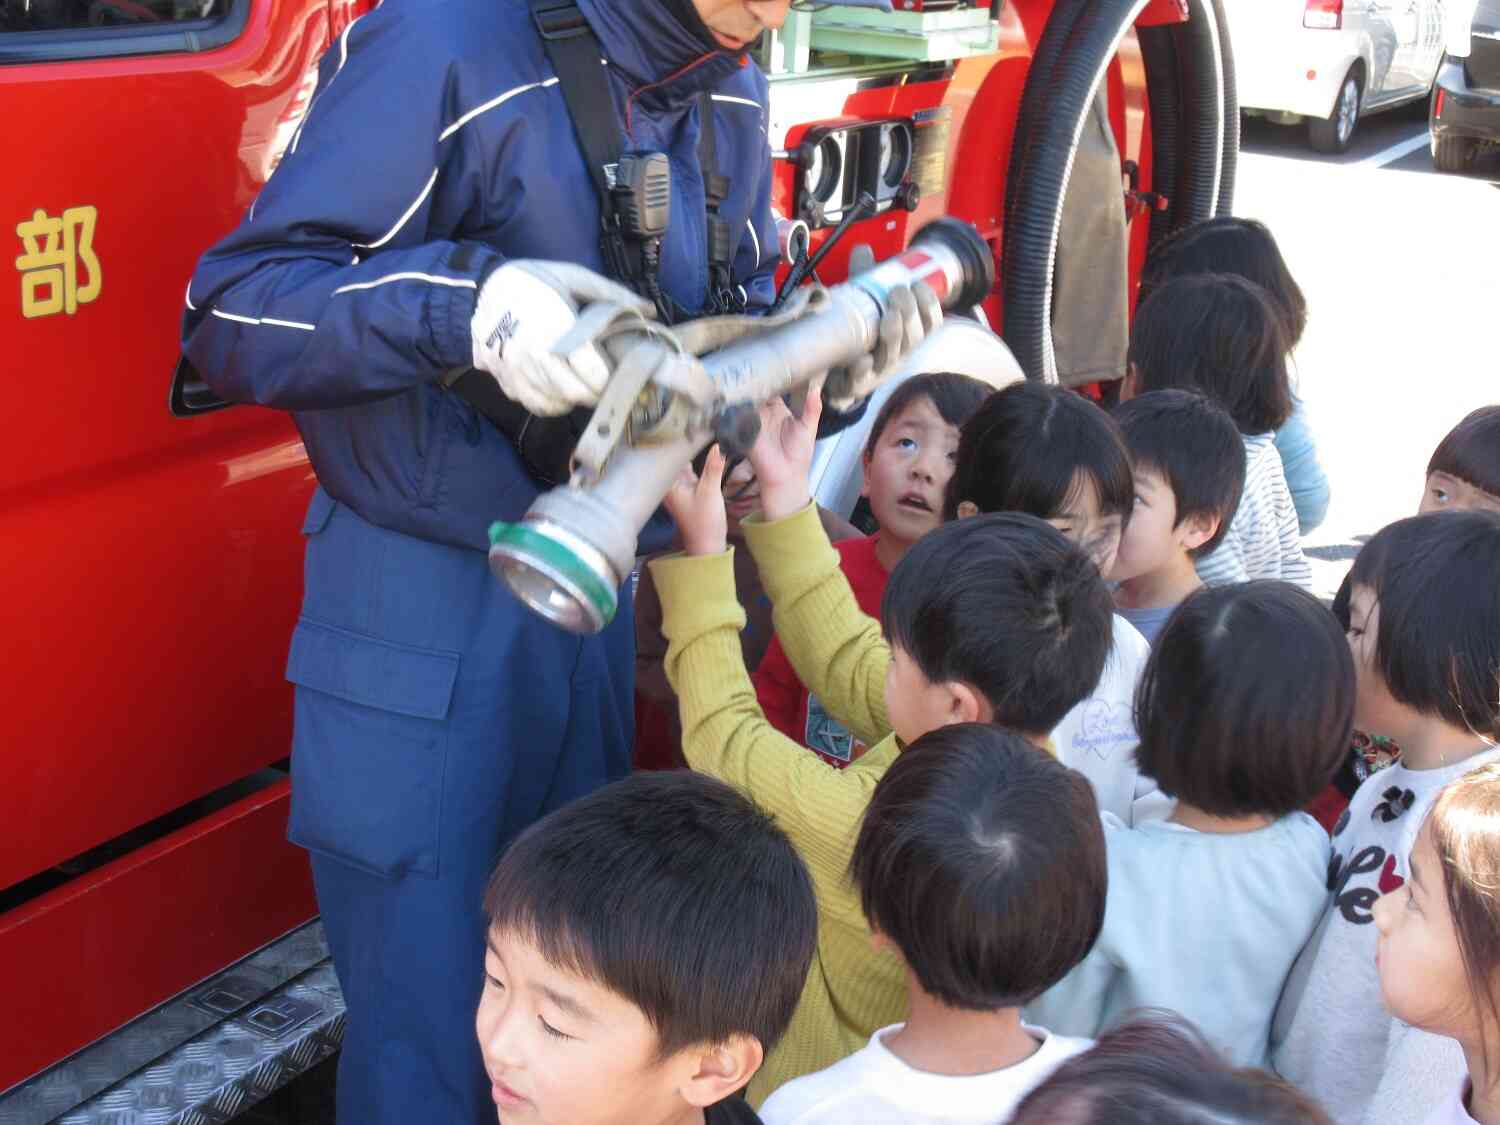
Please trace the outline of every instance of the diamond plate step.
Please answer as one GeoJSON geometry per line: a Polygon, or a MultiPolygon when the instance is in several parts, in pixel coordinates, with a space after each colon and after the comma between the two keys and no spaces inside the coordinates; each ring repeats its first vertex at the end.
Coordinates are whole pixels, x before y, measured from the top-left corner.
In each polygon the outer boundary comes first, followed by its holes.
{"type": "Polygon", "coordinates": [[[301,929],[0,1098],[0,1125],[213,1125],[229,1121],[336,1051],[343,1038],[345,1008],[320,926],[316,923],[301,929]]]}

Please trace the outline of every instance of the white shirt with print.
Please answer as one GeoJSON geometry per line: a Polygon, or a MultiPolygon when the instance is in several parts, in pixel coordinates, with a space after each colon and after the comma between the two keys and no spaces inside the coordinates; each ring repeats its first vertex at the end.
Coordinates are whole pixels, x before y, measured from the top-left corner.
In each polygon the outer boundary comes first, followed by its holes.
{"type": "Polygon", "coordinates": [[[1167,816],[1173,803],[1158,791],[1155,781],[1139,772],[1134,756],[1139,741],[1134,720],[1134,696],[1151,651],[1148,643],[1134,627],[1116,613],[1113,618],[1113,644],[1103,675],[1094,692],[1066,715],[1050,736],[1061,762],[1085,775],[1092,785],[1100,810],[1114,814],[1128,825],[1167,816]]]}
{"type": "Polygon", "coordinates": [[[1328,882],[1332,903],[1289,975],[1277,1012],[1272,1034],[1272,1058],[1276,1071],[1315,1097],[1340,1125],[1388,1125],[1422,1121],[1464,1079],[1466,1059],[1455,1041],[1418,1030],[1392,1018],[1383,1007],[1375,956],[1378,936],[1371,909],[1380,896],[1402,886],[1409,874],[1409,857],[1423,821],[1438,791],[1447,783],[1500,756],[1500,750],[1490,750],[1443,769],[1411,770],[1399,763],[1368,778],[1357,791],[1335,829],[1328,882]]]}

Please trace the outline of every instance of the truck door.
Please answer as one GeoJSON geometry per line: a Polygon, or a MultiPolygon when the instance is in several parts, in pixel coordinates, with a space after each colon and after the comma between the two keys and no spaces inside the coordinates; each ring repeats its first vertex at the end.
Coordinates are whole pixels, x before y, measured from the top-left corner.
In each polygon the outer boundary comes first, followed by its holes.
{"type": "Polygon", "coordinates": [[[0,243],[0,344],[8,396],[0,427],[0,534],[6,595],[0,602],[0,633],[10,645],[12,680],[0,721],[0,821],[0,989],[14,1018],[0,1035],[0,1090],[287,930],[311,914],[305,872],[287,882],[288,858],[245,843],[234,870],[186,864],[171,901],[124,900],[130,878],[104,879],[94,857],[123,854],[162,821],[258,776],[289,752],[291,694],[281,675],[300,596],[300,517],[314,482],[296,432],[286,416],[252,407],[220,408],[189,378],[169,405],[186,282],[201,251],[239,221],[298,121],[331,29],[329,0],[0,0],[0,243]],[[109,934],[112,956],[85,960],[34,936],[67,913],[70,942],[109,934]],[[201,924],[177,926],[176,904],[195,901],[201,924]],[[50,954],[20,964],[21,948],[50,954]]]}

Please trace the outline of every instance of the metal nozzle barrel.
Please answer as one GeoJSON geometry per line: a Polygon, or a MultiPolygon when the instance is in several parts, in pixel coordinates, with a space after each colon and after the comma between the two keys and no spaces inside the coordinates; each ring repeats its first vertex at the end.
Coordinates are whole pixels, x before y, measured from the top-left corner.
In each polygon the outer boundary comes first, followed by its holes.
{"type": "Polygon", "coordinates": [[[820,309],[758,336],[752,336],[703,357],[703,366],[719,385],[729,406],[724,415],[692,435],[654,446],[622,445],[613,452],[600,478],[586,488],[570,484],[542,494],[518,523],[497,522],[491,528],[490,568],[531,609],[569,631],[589,634],[603,629],[616,613],[619,590],[634,566],[637,537],[682,468],[719,430],[753,441],[745,408],[792,390],[871,351],[891,288],[921,280],[930,284],[945,309],[973,307],[994,288],[994,261],[989,247],[970,224],[942,218],[924,228],[904,253],[830,290],[820,309]]]}

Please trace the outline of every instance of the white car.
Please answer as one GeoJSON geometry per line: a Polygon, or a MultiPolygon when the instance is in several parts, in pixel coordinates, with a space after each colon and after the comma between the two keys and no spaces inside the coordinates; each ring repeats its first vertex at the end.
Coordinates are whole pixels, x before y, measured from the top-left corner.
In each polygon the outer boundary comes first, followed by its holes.
{"type": "Polygon", "coordinates": [[[1347,150],[1361,116],[1428,97],[1444,53],[1444,0],[1225,0],[1241,109],[1282,124],[1306,123],[1309,143],[1321,152],[1339,153],[1347,150]]]}

